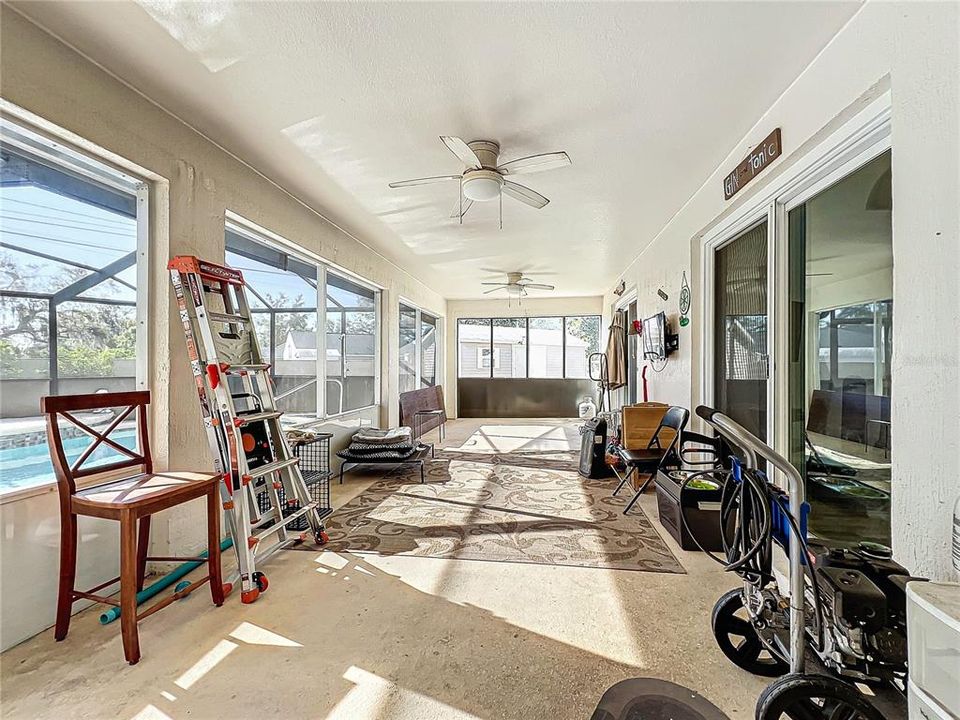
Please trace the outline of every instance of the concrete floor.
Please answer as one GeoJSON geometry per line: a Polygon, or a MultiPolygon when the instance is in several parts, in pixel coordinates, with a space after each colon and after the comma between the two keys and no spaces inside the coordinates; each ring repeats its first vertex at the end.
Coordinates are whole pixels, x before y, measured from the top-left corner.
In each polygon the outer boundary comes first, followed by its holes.
{"type": "MultiPolygon", "coordinates": [[[[97,608],[76,615],[68,639],[56,644],[50,629],[0,656],[0,709],[4,718],[174,718],[334,718],[340,720],[588,719],[605,688],[629,677],[660,677],[693,688],[733,718],[753,718],[755,700],[766,683],[729,664],[714,644],[708,621],[714,601],[736,581],[703,555],[681,551],[655,521],[655,525],[688,572],[684,575],[476,561],[289,551],[272,558],[267,565],[270,591],[254,605],[243,605],[233,596],[218,610],[201,591],[141,623],[142,661],[132,668],[124,663],[117,625],[100,627],[97,608]]],[[[574,424],[548,420],[460,420],[448,422],[445,446],[505,452],[523,447],[560,449],[578,441],[574,424]]],[[[332,490],[336,507],[364,490],[378,475],[357,472],[332,490]]],[[[649,492],[639,503],[650,518],[656,519],[655,496],[649,492]]]]}

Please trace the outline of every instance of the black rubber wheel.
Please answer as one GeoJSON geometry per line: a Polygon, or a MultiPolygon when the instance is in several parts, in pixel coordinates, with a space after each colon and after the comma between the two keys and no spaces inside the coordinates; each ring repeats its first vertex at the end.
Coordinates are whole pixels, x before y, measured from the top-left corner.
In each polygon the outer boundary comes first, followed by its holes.
{"type": "Polygon", "coordinates": [[[756,709],[756,720],[780,720],[784,718],[791,720],[884,720],[884,716],[864,697],[854,685],[834,677],[822,675],[789,674],[775,681],[760,694],[756,709]]]}
{"type": "Polygon", "coordinates": [[[765,677],[778,677],[788,672],[789,665],[768,650],[744,612],[742,617],[736,614],[744,609],[741,589],[734,589],[723,595],[714,606],[711,623],[715,638],[719,647],[726,657],[739,667],[753,674],[765,677]]]}

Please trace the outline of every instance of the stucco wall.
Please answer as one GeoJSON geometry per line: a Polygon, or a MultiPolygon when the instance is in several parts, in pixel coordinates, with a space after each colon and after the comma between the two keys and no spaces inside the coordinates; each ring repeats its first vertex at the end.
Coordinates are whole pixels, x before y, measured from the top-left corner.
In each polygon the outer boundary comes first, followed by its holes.
{"type": "MultiPolygon", "coordinates": [[[[340,442],[363,417],[374,422],[396,422],[398,406],[395,378],[398,370],[398,303],[401,295],[434,314],[445,315],[445,300],[406,272],[323,219],[322,215],[274,184],[11,10],[0,4],[1,98],[71,133],[73,143],[110,154],[115,163],[151,180],[149,318],[149,386],[153,394],[153,446],[160,468],[204,468],[210,465],[181,328],[176,316],[165,261],[174,254],[195,254],[218,262],[223,260],[225,212],[229,210],[384,288],[382,295],[381,395],[379,408],[350,415],[331,425],[340,442]]],[[[0,643],[5,649],[53,623],[59,542],[55,496],[49,492],[2,504],[3,527],[0,643]]],[[[78,586],[89,587],[113,576],[118,562],[115,524],[82,521],[78,586]]],[[[153,554],[192,553],[203,541],[203,511],[199,506],[159,515],[153,522],[153,554]]]]}
{"type": "MultiPolygon", "coordinates": [[[[681,271],[687,268],[694,295],[691,326],[681,332],[679,357],[671,358],[664,373],[651,375],[651,399],[695,405],[700,399],[698,380],[702,349],[699,345],[699,288],[696,284],[702,234],[756,195],[774,186],[785,170],[854,113],[889,89],[892,94],[894,303],[893,409],[893,541],[895,556],[914,572],[940,578],[952,578],[948,547],[953,503],[960,490],[960,333],[958,329],[960,261],[960,110],[958,104],[960,69],[960,5],[953,3],[878,2],[870,0],[771,107],[658,235],[637,238],[638,257],[623,271],[625,284],[639,289],[639,314],[643,317],[662,308],[655,290],[664,285],[671,297],[666,309],[675,313],[681,271]],[[730,203],[723,200],[722,178],[774,127],[782,128],[784,155],[730,203]]],[[[603,300],[608,309],[615,299],[611,290],[603,300]]]]}
{"type": "MultiPolygon", "coordinates": [[[[457,356],[457,340],[456,335],[457,321],[462,318],[530,317],[545,316],[580,315],[603,315],[603,298],[599,296],[582,297],[527,297],[519,305],[515,298],[511,299],[509,305],[506,297],[491,299],[469,300],[449,300],[447,304],[446,343],[445,402],[448,416],[456,418],[457,356]]],[[[607,341],[606,316],[601,323],[601,346],[607,341]]]]}

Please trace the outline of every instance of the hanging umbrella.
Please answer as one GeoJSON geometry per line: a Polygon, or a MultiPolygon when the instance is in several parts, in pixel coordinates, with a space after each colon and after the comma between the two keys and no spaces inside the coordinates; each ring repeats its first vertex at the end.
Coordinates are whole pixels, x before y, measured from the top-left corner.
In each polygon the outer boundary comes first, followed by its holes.
{"type": "Polygon", "coordinates": [[[608,368],[608,386],[610,390],[622,387],[626,384],[626,356],[624,339],[625,315],[624,310],[616,310],[609,328],[609,335],[606,350],[606,357],[608,368]]]}

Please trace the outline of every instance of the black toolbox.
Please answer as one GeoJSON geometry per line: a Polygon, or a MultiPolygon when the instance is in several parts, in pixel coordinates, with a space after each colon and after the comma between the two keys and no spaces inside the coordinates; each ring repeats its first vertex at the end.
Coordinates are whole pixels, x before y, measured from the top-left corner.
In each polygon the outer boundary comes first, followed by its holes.
{"type": "MultiPolygon", "coordinates": [[[[663,526],[684,550],[697,550],[702,548],[711,551],[719,551],[723,549],[721,536],[720,517],[721,489],[712,490],[685,488],[682,500],[683,510],[689,530],[685,527],[681,518],[681,482],[690,471],[668,469],[661,469],[657,471],[656,486],[657,501],[660,521],[663,526]]],[[[732,526],[733,516],[727,522],[732,526]]]]}

